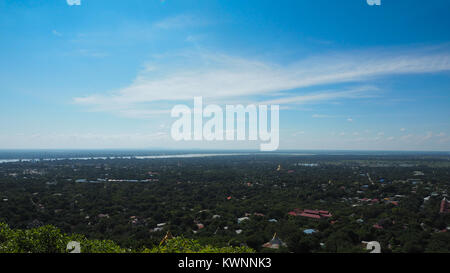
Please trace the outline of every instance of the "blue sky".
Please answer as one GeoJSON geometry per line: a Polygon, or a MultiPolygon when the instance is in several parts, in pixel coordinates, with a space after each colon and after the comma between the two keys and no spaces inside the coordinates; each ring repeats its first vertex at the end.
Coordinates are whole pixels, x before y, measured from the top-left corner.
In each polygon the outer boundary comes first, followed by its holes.
{"type": "Polygon", "coordinates": [[[450,1],[382,0],[381,6],[368,6],[365,0],[264,1],[162,0],[81,0],[79,5],[69,5],[67,0],[35,1],[2,0],[0,7],[0,148],[184,148],[223,149],[258,148],[260,142],[174,142],[170,136],[170,127],[175,119],[170,117],[170,109],[178,103],[191,105],[194,96],[203,96],[205,103],[228,104],[280,104],[280,149],[419,150],[450,151],[450,1]]]}

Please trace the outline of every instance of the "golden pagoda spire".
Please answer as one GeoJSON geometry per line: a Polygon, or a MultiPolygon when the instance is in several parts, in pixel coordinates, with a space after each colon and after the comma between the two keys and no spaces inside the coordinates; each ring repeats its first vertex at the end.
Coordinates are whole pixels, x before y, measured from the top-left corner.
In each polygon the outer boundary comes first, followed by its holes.
{"type": "Polygon", "coordinates": [[[172,239],[173,237],[170,231],[169,230],[161,241],[159,245],[161,246],[162,244],[168,240],[172,239]]]}

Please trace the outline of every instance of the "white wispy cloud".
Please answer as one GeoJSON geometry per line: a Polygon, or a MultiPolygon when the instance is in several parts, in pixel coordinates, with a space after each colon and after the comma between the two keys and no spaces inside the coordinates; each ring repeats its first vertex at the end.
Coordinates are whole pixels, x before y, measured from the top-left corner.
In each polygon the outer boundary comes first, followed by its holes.
{"type": "Polygon", "coordinates": [[[433,133],[431,132],[427,132],[426,135],[421,139],[424,141],[431,139],[433,137],[433,133]]]}
{"type": "Polygon", "coordinates": [[[407,135],[401,136],[401,138],[400,139],[404,141],[408,140],[414,137],[414,135],[413,134],[409,134],[407,135]]]}
{"type": "Polygon", "coordinates": [[[55,30],[52,30],[52,34],[56,36],[61,37],[62,35],[63,34],[55,30]]]}
{"type": "MultiPolygon", "coordinates": [[[[363,86],[360,87],[342,91],[331,90],[323,91],[301,95],[295,96],[286,96],[279,98],[271,100],[267,100],[262,102],[264,104],[302,104],[327,101],[338,99],[351,99],[367,97],[372,97],[373,95],[368,92],[373,91],[379,90],[375,87],[371,86],[363,86]]],[[[320,115],[316,115],[315,118],[333,117],[334,116],[320,115]]]]}
{"type": "Polygon", "coordinates": [[[77,5],[81,5],[81,0],[66,0],[67,4],[70,6],[77,5]]]}
{"type": "MultiPolygon", "coordinates": [[[[333,119],[340,118],[338,119],[345,118],[349,122],[353,122],[354,120],[355,119],[351,118],[352,117],[346,118],[346,116],[340,115],[336,115],[318,114],[314,114],[313,113],[312,118],[323,119],[333,119]]],[[[332,99],[340,98],[342,97],[336,96],[331,96],[328,98],[334,98],[332,99]]],[[[351,97],[349,98],[353,98],[355,97],[351,97]]]]}
{"type": "Polygon", "coordinates": [[[171,29],[182,28],[199,26],[203,26],[208,24],[208,21],[202,17],[189,14],[182,14],[178,15],[166,18],[155,23],[154,26],[161,29],[171,29]]]}
{"type": "Polygon", "coordinates": [[[0,133],[0,141],[4,147],[16,148],[19,149],[28,148],[31,142],[37,148],[41,148],[45,149],[50,148],[100,148],[130,148],[130,145],[134,147],[150,147],[164,143],[169,143],[171,140],[168,132],[162,131],[155,131],[157,132],[139,133],[45,133],[6,135],[0,133]]]}
{"type": "Polygon", "coordinates": [[[305,131],[299,131],[295,132],[291,135],[294,136],[298,136],[306,134],[305,133],[305,131]]]}
{"type": "Polygon", "coordinates": [[[105,52],[101,52],[92,50],[84,49],[78,49],[75,54],[78,54],[82,56],[91,57],[100,58],[107,57],[109,54],[105,52]]]}
{"type": "MultiPolygon", "coordinates": [[[[327,54],[308,58],[284,65],[264,61],[219,54],[192,53],[161,56],[150,62],[147,69],[143,69],[132,83],[127,87],[107,93],[97,94],[74,98],[75,103],[83,105],[96,109],[115,111],[119,109],[123,112],[140,109],[146,104],[175,101],[191,101],[194,96],[202,96],[206,99],[220,101],[242,99],[252,96],[273,96],[274,98],[264,102],[275,104],[303,104],[331,100],[370,97],[376,89],[374,86],[362,86],[348,90],[328,91],[308,93],[298,91],[293,95],[285,95],[284,91],[330,84],[349,83],[363,83],[368,80],[389,75],[400,74],[430,73],[450,70],[450,52],[446,46],[442,48],[407,50],[369,50],[327,54]]],[[[168,23],[160,25],[168,27],[168,23]]]]}
{"type": "Polygon", "coordinates": [[[313,113],[312,118],[335,118],[339,116],[332,115],[318,114],[314,114],[313,113]]]}

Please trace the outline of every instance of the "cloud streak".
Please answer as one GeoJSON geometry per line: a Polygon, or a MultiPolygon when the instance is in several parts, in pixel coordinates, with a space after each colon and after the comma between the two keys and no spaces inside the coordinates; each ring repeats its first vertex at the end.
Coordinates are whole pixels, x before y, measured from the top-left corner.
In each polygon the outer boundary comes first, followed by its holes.
{"type": "Polygon", "coordinates": [[[66,1],[69,6],[78,5],[78,6],[81,5],[81,0],[66,0],[66,1]]]}
{"type": "Polygon", "coordinates": [[[174,17],[169,17],[155,23],[154,26],[161,29],[173,29],[190,27],[199,26],[204,26],[208,24],[209,23],[205,20],[200,18],[201,17],[185,14],[181,14],[183,15],[172,16],[174,17]]]}
{"type": "Polygon", "coordinates": [[[194,96],[202,96],[206,99],[224,101],[254,96],[271,96],[275,98],[265,102],[276,104],[304,104],[336,99],[346,99],[367,97],[377,89],[372,86],[364,86],[350,90],[329,91],[303,94],[296,90],[295,95],[283,96],[281,92],[304,88],[331,84],[350,83],[363,83],[369,80],[391,75],[441,72],[450,70],[450,53],[446,47],[437,49],[403,50],[373,50],[333,53],[308,58],[284,65],[220,54],[191,53],[168,56],[160,56],[151,62],[136,78],[129,86],[106,94],[96,94],[74,98],[74,102],[101,111],[125,111],[140,109],[146,104],[156,104],[160,102],[191,101],[194,96]]]}

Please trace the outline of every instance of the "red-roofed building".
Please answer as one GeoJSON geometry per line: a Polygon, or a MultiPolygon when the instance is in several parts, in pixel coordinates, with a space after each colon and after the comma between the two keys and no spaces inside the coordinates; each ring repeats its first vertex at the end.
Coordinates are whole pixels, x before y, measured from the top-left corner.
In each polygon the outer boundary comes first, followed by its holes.
{"type": "Polygon", "coordinates": [[[328,218],[332,217],[332,215],[329,211],[323,210],[316,210],[304,209],[303,211],[297,208],[287,214],[294,216],[299,216],[311,218],[315,219],[328,218]]]}
{"type": "Polygon", "coordinates": [[[303,212],[310,214],[319,214],[319,211],[317,210],[313,210],[305,209],[303,212]]]}
{"type": "Polygon", "coordinates": [[[315,219],[320,219],[321,217],[320,215],[307,213],[305,212],[304,212],[299,215],[301,216],[315,219]]]}
{"type": "Polygon", "coordinates": [[[440,209],[440,213],[446,214],[444,213],[450,213],[450,208],[449,203],[446,199],[445,196],[441,202],[440,209]]]}
{"type": "Polygon", "coordinates": [[[374,224],[373,227],[377,229],[383,229],[383,227],[377,224],[374,224]]]}

